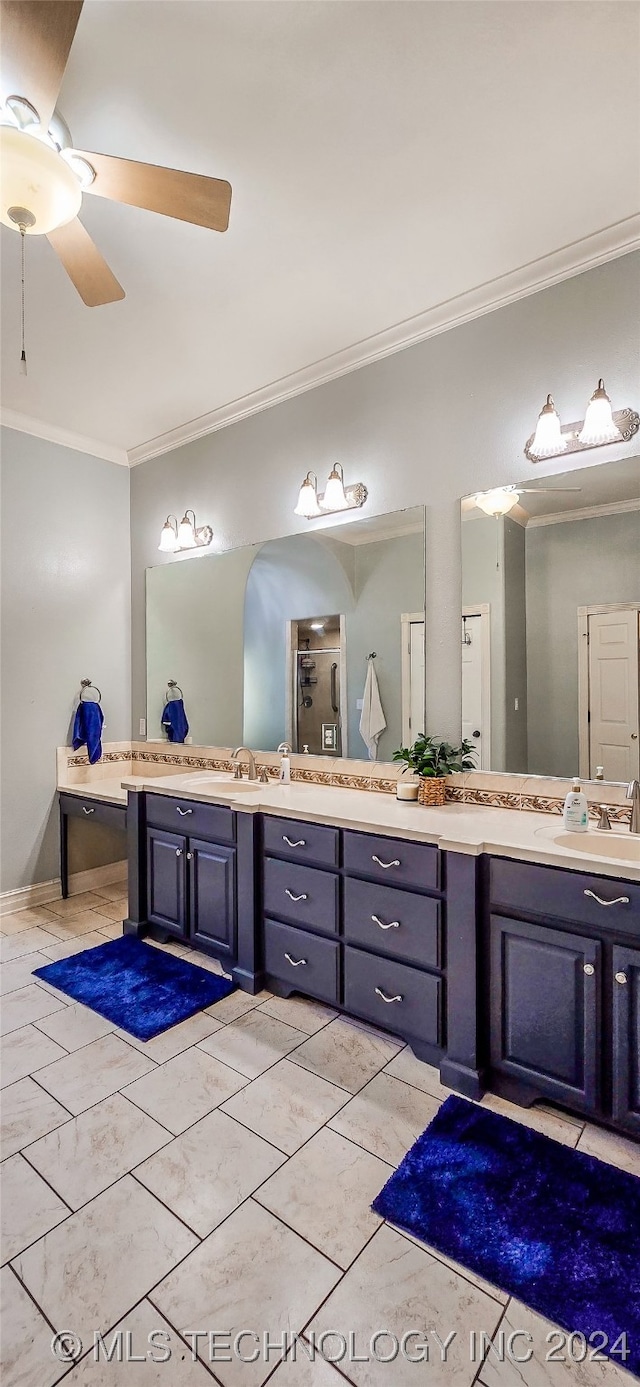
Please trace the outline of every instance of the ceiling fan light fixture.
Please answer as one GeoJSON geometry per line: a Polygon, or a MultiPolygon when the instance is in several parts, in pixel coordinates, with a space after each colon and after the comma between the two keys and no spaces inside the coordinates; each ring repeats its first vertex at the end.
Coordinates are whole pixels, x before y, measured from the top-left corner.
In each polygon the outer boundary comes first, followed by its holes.
{"type": "Polygon", "coordinates": [[[586,410],[585,419],[578,437],[579,442],[584,445],[595,446],[611,442],[621,442],[622,434],[613,420],[611,401],[604,388],[604,380],[600,378],[596,389],[592,395],[586,410]]]}
{"type": "Polygon", "coordinates": [[[297,503],[293,514],[309,519],[314,518],[322,514],[318,501],[317,488],[317,476],[310,470],[301,484],[297,503]]]}
{"type": "Polygon", "coordinates": [[[33,225],[26,226],[26,234],[46,234],[71,221],[76,217],[82,202],[82,191],[76,175],[59,153],[41,139],[30,136],[28,132],[9,126],[0,126],[0,154],[2,162],[0,221],[14,230],[18,229],[17,221],[9,216],[9,208],[26,208],[34,218],[33,225]]]}
{"type": "Polygon", "coordinates": [[[533,440],[530,446],[530,453],[536,458],[542,458],[555,455],[564,451],[568,443],[561,431],[561,421],[554,404],[552,397],[549,393],[545,404],[539,415],[533,440]]]}
{"type": "Polygon", "coordinates": [[[519,501],[521,495],[517,490],[505,487],[478,494],[474,498],[476,506],[489,516],[497,518],[509,513],[519,501]]]}
{"type": "Polygon", "coordinates": [[[178,546],[177,525],[177,519],[169,514],[162,528],[158,548],[160,552],[169,553],[175,552],[178,546]]]}
{"type": "Polygon", "coordinates": [[[95,180],[96,176],[95,171],[89,161],[78,155],[71,148],[61,148],[60,155],[71,169],[77,178],[82,189],[89,188],[95,180]]]}
{"type": "Polygon", "coordinates": [[[349,501],[345,493],[343,471],[341,464],[336,462],[329,476],[321,503],[322,509],[333,512],[349,508],[349,501]]]}

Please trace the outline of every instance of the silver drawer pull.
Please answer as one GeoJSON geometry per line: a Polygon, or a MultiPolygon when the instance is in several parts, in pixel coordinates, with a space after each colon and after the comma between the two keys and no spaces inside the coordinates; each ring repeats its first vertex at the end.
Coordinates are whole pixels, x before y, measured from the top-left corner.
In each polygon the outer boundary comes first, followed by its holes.
{"type": "Polygon", "coordinates": [[[377,855],[372,855],[372,861],[381,867],[385,870],[392,867],[398,867],[401,865],[400,860],[396,859],[389,862],[382,862],[377,855]]]}
{"type": "Polygon", "coordinates": [[[306,964],[307,960],[303,958],[298,960],[294,960],[289,953],[285,953],[285,959],[289,962],[291,966],[296,967],[306,964]]]}
{"type": "Polygon", "coordinates": [[[184,816],[191,815],[194,811],[190,808],[184,809],[177,805],[177,811],[180,816],[184,816]]]}
{"type": "Polygon", "coordinates": [[[283,835],[282,841],[289,846],[293,848],[301,847],[306,845],[306,840],[302,840],[293,841],[289,839],[286,835],[283,835]]]}
{"type": "Polygon", "coordinates": [[[306,901],[308,897],[307,893],[302,893],[298,895],[292,893],[289,888],[285,888],[285,892],[286,896],[294,902],[306,901]]]}
{"type": "Polygon", "coordinates": [[[625,905],[630,903],[630,898],[627,896],[622,896],[609,901],[601,898],[591,890],[585,889],[583,895],[594,900],[600,905],[606,907],[618,905],[625,905]]]}
{"type": "Polygon", "coordinates": [[[89,808],[85,806],[83,806],[83,813],[87,815],[93,814],[95,812],[95,808],[93,807],[89,808]]]}
{"type": "Polygon", "coordinates": [[[393,928],[400,928],[400,921],[383,922],[375,914],[371,916],[371,920],[383,930],[387,930],[393,928]]]}
{"type": "Polygon", "coordinates": [[[403,1001],[403,997],[400,993],[392,997],[386,995],[382,989],[376,986],[375,989],[375,993],[384,1003],[397,1003],[403,1001]]]}

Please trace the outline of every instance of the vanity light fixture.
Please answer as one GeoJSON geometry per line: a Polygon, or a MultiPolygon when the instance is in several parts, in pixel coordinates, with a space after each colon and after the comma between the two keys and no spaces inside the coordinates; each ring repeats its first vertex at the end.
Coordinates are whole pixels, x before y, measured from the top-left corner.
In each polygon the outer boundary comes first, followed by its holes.
{"type": "Polygon", "coordinates": [[[312,471],[308,472],[301,486],[294,513],[308,519],[316,518],[324,514],[332,514],[351,509],[361,508],[367,500],[368,491],[362,482],[345,486],[343,469],[341,463],[335,463],[329,476],[325,491],[322,495],[318,495],[316,474],[312,471]]]}
{"type": "Polygon", "coordinates": [[[203,547],[208,547],[211,543],[213,536],[213,531],[209,525],[197,527],[195,514],[193,510],[189,509],[185,513],[179,526],[175,516],[169,514],[162,528],[158,549],[162,552],[173,553],[203,547]]]}
{"type": "Polygon", "coordinates": [[[535,463],[541,460],[608,444],[627,442],[637,433],[640,426],[640,415],[630,408],[614,411],[604,386],[604,382],[601,377],[587,407],[584,421],[562,426],[551,395],[547,395],[547,401],[539,416],[535,432],[526,442],[524,452],[528,459],[535,463]]]}

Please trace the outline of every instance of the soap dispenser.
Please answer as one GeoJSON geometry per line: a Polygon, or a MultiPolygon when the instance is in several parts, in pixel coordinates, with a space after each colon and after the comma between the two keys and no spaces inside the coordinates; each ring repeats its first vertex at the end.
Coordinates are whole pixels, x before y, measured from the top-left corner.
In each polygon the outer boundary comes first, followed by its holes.
{"type": "Polygon", "coordinates": [[[588,805],[587,798],[581,787],[579,780],[574,779],[572,789],[565,798],[563,814],[563,824],[565,829],[574,832],[588,832],[588,805]]]}
{"type": "Polygon", "coordinates": [[[278,747],[278,752],[282,753],[281,757],[279,778],[282,783],[288,784],[291,780],[291,768],[290,755],[291,749],[288,743],[283,742],[278,747]]]}

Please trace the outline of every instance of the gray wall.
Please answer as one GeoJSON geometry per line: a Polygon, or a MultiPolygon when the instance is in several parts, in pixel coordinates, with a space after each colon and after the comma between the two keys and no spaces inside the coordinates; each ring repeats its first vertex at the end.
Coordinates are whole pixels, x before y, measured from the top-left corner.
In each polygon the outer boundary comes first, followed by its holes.
{"type": "MultiPolygon", "coordinates": [[[[223,547],[234,547],[315,527],[292,515],[300,482],[309,467],[325,478],[336,458],[344,462],[346,481],[364,480],[371,492],[366,513],[382,513],[427,502],[427,722],[430,730],[457,737],[461,721],[460,617],[461,598],[459,497],[474,490],[521,480],[530,467],[521,454],[547,392],[551,389],[566,421],[583,418],[585,405],[601,373],[616,404],[637,404],[640,369],[640,255],[618,259],[394,355],[134,468],[131,477],[133,612],[133,726],[145,712],[144,570],[157,560],[158,535],[166,515],[194,506],[200,523],[211,522],[223,547]]],[[[565,460],[531,468],[531,476],[568,470],[565,460]]],[[[597,463],[614,454],[604,449],[592,459],[597,463]]],[[[585,454],[577,455],[577,465],[584,466],[585,454]]]]}
{"type": "Polygon", "coordinates": [[[578,773],[578,645],[577,606],[640,600],[640,511],[526,529],[527,642],[528,654],[528,756],[530,773],[570,776],[578,773]]]}
{"type": "MultiPolygon", "coordinates": [[[[9,890],[56,877],[59,873],[57,828],[55,748],[67,742],[81,677],[91,677],[102,689],[106,740],[121,740],[130,736],[130,614],[129,473],[123,467],[8,429],[2,429],[2,837],[0,890],[9,890]]],[[[108,839],[101,845],[92,837],[90,865],[124,855],[121,848],[108,839]]],[[[71,869],[83,867],[82,844],[71,869]]]]}

